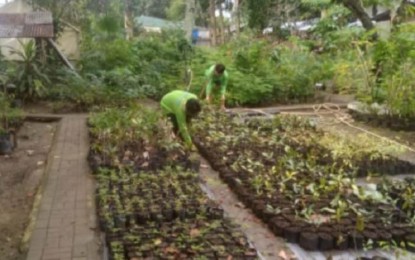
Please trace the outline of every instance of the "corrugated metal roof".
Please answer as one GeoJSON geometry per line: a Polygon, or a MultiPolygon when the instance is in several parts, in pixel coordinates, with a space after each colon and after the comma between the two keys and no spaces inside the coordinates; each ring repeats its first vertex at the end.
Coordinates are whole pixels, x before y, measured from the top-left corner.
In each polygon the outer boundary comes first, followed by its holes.
{"type": "Polygon", "coordinates": [[[175,22],[155,17],[153,17],[141,15],[141,16],[135,18],[136,23],[140,24],[144,27],[151,27],[164,29],[179,28],[183,27],[184,23],[182,22],[175,22]]]}
{"type": "Polygon", "coordinates": [[[30,13],[0,13],[0,38],[52,38],[54,35],[52,14],[49,12],[32,12],[30,13]]]}

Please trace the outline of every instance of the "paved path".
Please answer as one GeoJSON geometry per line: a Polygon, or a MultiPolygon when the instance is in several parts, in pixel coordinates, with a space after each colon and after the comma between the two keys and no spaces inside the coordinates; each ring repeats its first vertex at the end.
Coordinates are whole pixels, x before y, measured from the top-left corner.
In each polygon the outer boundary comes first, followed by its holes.
{"type": "Polygon", "coordinates": [[[86,115],[64,116],[60,123],[56,140],[50,157],[43,187],[41,203],[37,215],[37,220],[30,241],[27,260],[99,260],[99,239],[95,232],[96,222],[94,199],[94,182],[89,170],[86,158],[89,146],[86,122],[86,115]]]}

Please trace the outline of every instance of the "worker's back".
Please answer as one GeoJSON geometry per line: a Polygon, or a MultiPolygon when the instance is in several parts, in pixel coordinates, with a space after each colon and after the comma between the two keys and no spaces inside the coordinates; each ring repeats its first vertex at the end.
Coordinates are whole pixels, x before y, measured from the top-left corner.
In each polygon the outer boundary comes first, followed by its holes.
{"type": "Polygon", "coordinates": [[[174,90],[165,95],[162,99],[160,103],[164,113],[169,114],[167,113],[171,113],[176,114],[180,112],[184,112],[184,106],[188,100],[193,98],[197,99],[197,96],[191,93],[185,91],[179,90],[174,90]]]}

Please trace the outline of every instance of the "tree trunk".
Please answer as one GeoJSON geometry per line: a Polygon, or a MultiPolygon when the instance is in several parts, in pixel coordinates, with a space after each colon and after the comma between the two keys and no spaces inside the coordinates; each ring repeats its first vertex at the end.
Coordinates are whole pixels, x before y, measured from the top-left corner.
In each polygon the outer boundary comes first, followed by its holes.
{"type": "Polygon", "coordinates": [[[124,25],[126,37],[127,40],[131,40],[133,37],[133,29],[134,25],[132,2],[131,0],[125,0],[124,3],[125,4],[124,9],[124,25]]]}
{"type": "Polygon", "coordinates": [[[232,11],[232,24],[236,33],[237,37],[240,35],[240,19],[239,6],[240,0],[234,0],[234,3],[232,11]]]}
{"type": "Polygon", "coordinates": [[[215,46],[217,43],[217,28],[215,12],[216,5],[215,2],[217,1],[213,0],[209,0],[209,4],[210,22],[210,34],[211,42],[212,46],[215,46]]]}
{"type": "Polygon", "coordinates": [[[408,4],[408,0],[402,0],[401,4],[399,6],[396,11],[396,13],[394,17],[392,17],[392,22],[394,26],[395,26],[401,23],[405,20],[406,12],[405,10],[408,4]]]}
{"type": "Polygon", "coordinates": [[[370,30],[374,29],[375,27],[371,20],[370,16],[366,13],[362,4],[360,0],[343,0],[343,5],[347,8],[361,21],[364,28],[369,31],[370,30]]]}
{"type": "MultiPolygon", "coordinates": [[[[361,22],[364,28],[368,31],[370,31],[375,29],[375,27],[371,20],[370,16],[366,13],[362,4],[361,0],[343,0],[342,2],[344,6],[350,10],[361,22]]],[[[377,40],[378,37],[376,31],[372,36],[372,40],[377,40]]]]}
{"type": "Polygon", "coordinates": [[[220,38],[221,44],[224,44],[225,42],[225,29],[224,20],[222,4],[219,5],[220,22],[219,31],[220,29],[220,38]]]}
{"type": "Polygon", "coordinates": [[[185,23],[186,37],[190,42],[192,39],[192,32],[194,24],[194,20],[195,4],[195,0],[186,0],[186,4],[185,23]]]}
{"type": "Polygon", "coordinates": [[[372,18],[376,16],[377,16],[378,11],[377,4],[374,4],[372,7],[372,18]]]}

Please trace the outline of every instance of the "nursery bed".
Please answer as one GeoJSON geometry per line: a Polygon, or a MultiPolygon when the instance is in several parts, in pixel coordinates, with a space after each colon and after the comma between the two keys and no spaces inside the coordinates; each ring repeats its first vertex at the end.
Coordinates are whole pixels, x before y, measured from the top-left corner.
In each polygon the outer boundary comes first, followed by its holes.
{"type": "Polygon", "coordinates": [[[96,202],[100,229],[104,234],[109,260],[135,259],[255,259],[259,257],[256,250],[248,241],[244,233],[224,215],[222,208],[213,201],[209,197],[201,188],[199,175],[194,171],[195,163],[183,149],[180,144],[170,138],[164,126],[159,124],[159,119],[152,115],[153,111],[138,108],[129,114],[125,111],[111,111],[93,116],[89,121],[91,140],[91,150],[88,158],[97,179],[96,202]],[[155,120],[149,121],[149,116],[155,120]]]}
{"type": "Polygon", "coordinates": [[[383,155],[380,162],[374,155],[374,151],[360,154],[361,161],[354,155],[342,154],[334,156],[331,150],[319,144],[322,134],[301,120],[282,120],[273,125],[250,121],[246,129],[246,124],[236,123],[227,117],[216,114],[209,118],[205,117],[200,122],[195,140],[200,151],[220,174],[222,178],[238,196],[240,200],[268,225],[275,235],[283,237],[289,242],[298,244],[305,249],[326,251],[334,249],[361,249],[365,247],[384,247],[393,240],[413,251],[412,245],[414,228],[405,214],[393,205],[377,202],[369,198],[362,199],[360,193],[362,189],[349,180],[354,176],[368,175],[371,171],[386,174],[394,173],[398,170],[412,170],[414,165],[399,161],[383,155]],[[286,171],[283,178],[277,174],[281,170],[286,171]],[[338,183],[330,187],[323,191],[329,183],[338,183]],[[333,188],[343,190],[342,192],[329,191],[333,188]],[[323,176],[328,184],[320,183],[323,176]],[[370,217],[373,213],[377,218],[370,217]],[[366,211],[372,212],[366,216],[366,211]],[[281,138],[274,138],[278,134],[281,138]],[[335,214],[337,220],[333,221],[335,214]],[[364,158],[366,163],[362,164],[364,158]],[[390,220],[393,224],[388,224],[390,220]]]}

